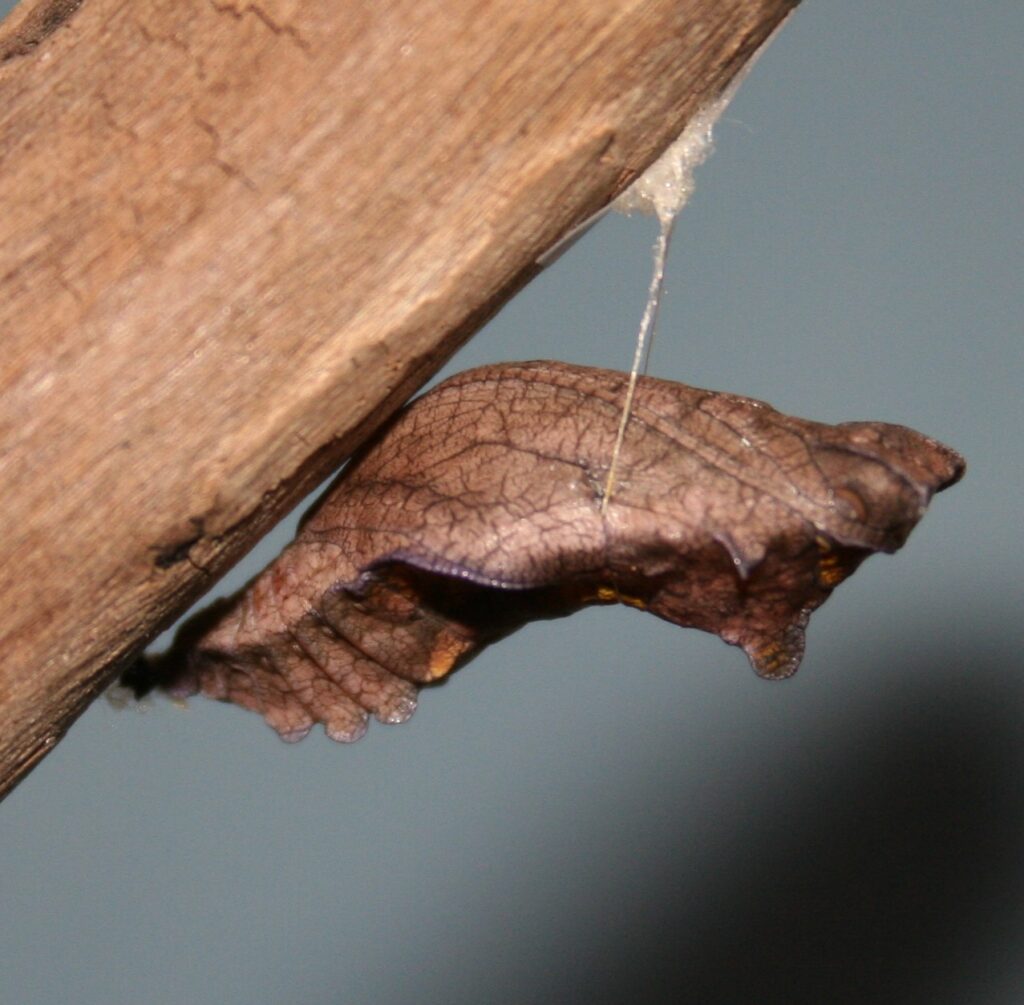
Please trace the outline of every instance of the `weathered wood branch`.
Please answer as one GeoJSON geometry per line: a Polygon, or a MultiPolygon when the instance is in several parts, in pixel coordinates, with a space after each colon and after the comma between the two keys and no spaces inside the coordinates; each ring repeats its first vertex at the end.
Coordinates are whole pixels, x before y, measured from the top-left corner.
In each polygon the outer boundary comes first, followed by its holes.
{"type": "Polygon", "coordinates": [[[4,525],[0,549],[0,792],[9,789],[54,743],[120,664],[178,614],[416,387],[535,271],[538,256],[623,188],[675,137],[698,106],[723,88],[791,8],[794,0],[561,0],[512,4],[494,0],[260,0],[45,0],[17,8],[0,28],[0,440],[4,525]]]}

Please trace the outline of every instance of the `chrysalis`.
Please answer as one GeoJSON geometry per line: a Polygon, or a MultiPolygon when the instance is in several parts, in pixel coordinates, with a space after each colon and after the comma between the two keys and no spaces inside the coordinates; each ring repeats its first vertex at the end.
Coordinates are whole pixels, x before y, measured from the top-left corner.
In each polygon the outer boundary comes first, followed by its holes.
{"type": "Polygon", "coordinates": [[[351,741],[364,734],[369,714],[384,722],[403,722],[414,711],[418,686],[442,678],[491,643],[533,619],[559,617],[591,604],[627,603],[681,626],[700,628],[744,649],[758,675],[785,678],[800,665],[808,616],[873,551],[893,552],[903,544],[933,495],[962,477],[964,462],[954,451],[905,427],[869,421],[827,425],[785,416],[760,401],[641,377],[620,453],[614,498],[603,509],[602,498],[627,375],[550,361],[493,365],[459,374],[409,405],[351,462],[281,556],[238,595],[220,602],[183,628],[169,654],[133,669],[126,682],[141,692],[157,685],[181,696],[198,692],[255,710],[286,740],[299,740],[318,722],[334,740],[351,741]]]}

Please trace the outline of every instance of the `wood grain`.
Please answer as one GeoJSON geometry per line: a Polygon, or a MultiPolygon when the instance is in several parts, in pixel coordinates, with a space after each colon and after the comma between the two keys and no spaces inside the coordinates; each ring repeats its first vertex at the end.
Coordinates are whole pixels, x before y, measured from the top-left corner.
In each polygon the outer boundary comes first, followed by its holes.
{"type": "Polygon", "coordinates": [[[0,626],[0,792],[9,789],[52,745],[119,666],[241,556],[251,543],[362,440],[534,272],[537,256],[616,194],[676,136],[699,104],[721,91],[794,4],[789,0],[563,0],[518,4],[487,0],[378,0],[371,2],[204,0],[51,0],[18,7],[0,28],[0,333],[0,474],[4,486],[0,626]]]}

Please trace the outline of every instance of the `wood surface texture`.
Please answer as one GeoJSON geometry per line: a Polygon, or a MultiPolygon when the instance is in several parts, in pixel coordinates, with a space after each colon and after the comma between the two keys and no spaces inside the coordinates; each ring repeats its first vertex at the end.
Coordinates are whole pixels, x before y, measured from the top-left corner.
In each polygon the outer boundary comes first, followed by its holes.
{"type": "Polygon", "coordinates": [[[120,666],[203,591],[415,389],[536,270],[536,258],[625,187],[678,134],[697,107],[722,89],[790,10],[795,0],[363,0],[132,0],[50,0],[19,5],[0,27],[0,473],[3,487],[3,534],[0,540],[0,792],[5,792],[45,754],[120,666]]]}

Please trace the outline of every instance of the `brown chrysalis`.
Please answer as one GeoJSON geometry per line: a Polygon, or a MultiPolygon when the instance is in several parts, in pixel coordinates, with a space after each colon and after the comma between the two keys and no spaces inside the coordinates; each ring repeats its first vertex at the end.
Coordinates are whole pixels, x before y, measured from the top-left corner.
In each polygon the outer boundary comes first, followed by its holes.
{"type": "Polygon", "coordinates": [[[956,452],[905,427],[867,421],[827,425],[785,416],[760,401],[642,377],[621,451],[614,495],[604,511],[601,504],[627,376],[550,361],[489,366],[459,374],[408,406],[354,458],[281,556],[238,595],[218,603],[182,629],[170,653],[132,671],[127,682],[141,691],[157,684],[178,695],[201,693],[257,711],[287,740],[299,740],[319,721],[334,740],[351,741],[364,734],[369,714],[392,724],[410,717],[419,685],[442,678],[484,648],[532,619],[564,616],[589,604],[627,603],[679,625],[707,630],[744,649],[758,675],[785,678],[800,665],[808,617],[870,553],[899,549],[935,493],[960,479],[965,465],[956,452]]]}

